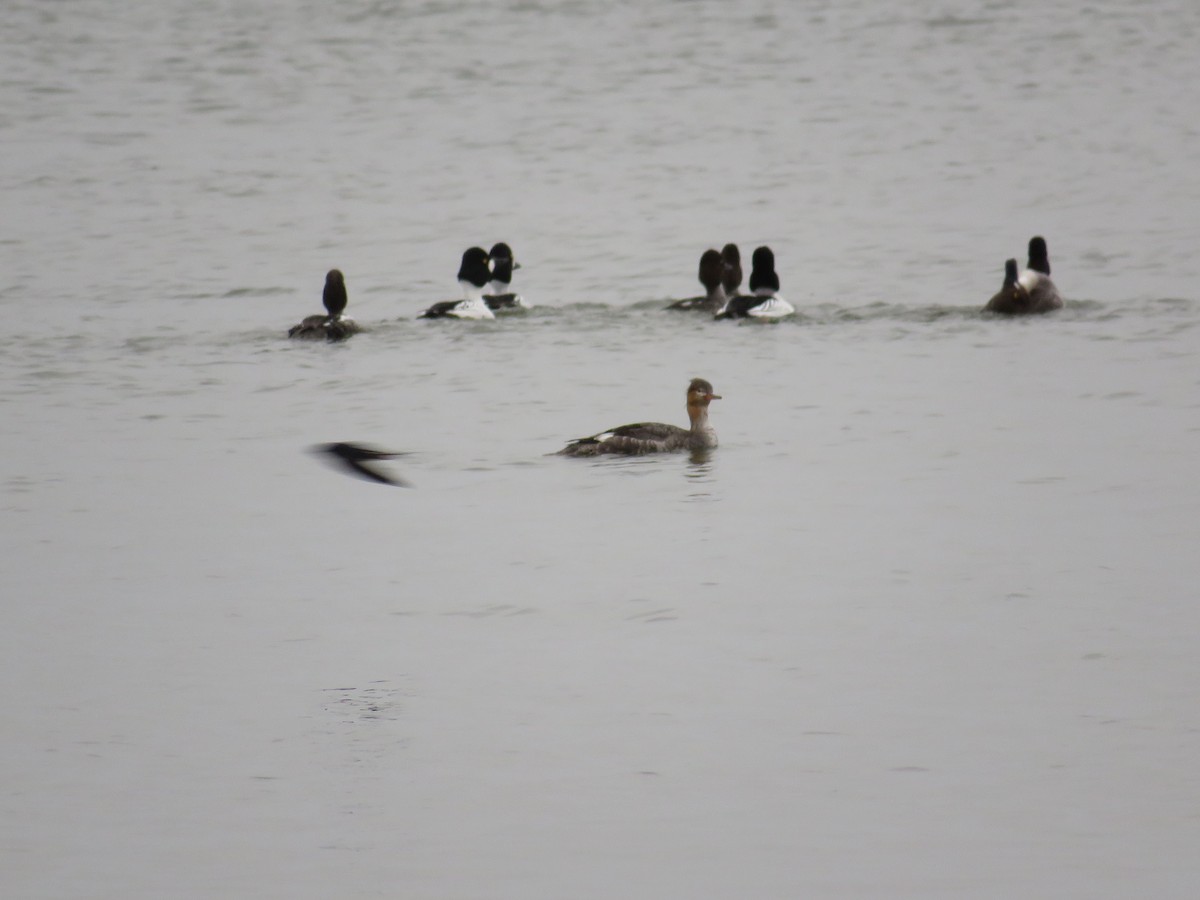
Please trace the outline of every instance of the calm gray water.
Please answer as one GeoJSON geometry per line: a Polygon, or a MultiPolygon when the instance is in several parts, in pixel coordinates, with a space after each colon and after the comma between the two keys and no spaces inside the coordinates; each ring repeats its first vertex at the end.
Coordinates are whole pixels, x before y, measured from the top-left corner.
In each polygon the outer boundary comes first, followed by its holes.
{"type": "Polygon", "coordinates": [[[1200,7],[1175,0],[1117,3],[784,4],[540,2],[16,2],[0,7],[0,125],[5,223],[0,250],[3,571],[0,577],[0,893],[13,897],[797,898],[1193,897],[1200,888],[1200,669],[1197,594],[1200,278],[1200,7]],[[695,294],[699,252],[727,241],[772,245],[795,320],[745,326],[661,313],[664,300],[695,294]],[[710,457],[585,461],[546,457],[567,439],[631,420],[685,421],[682,392],[692,375],[713,381],[720,446],[710,457]],[[531,313],[491,323],[419,322],[416,312],[451,295],[463,247],[512,243],[531,313]],[[1045,234],[1067,309],[1039,320],[1003,321],[977,312],[1035,233],[1045,234]],[[394,466],[416,489],[394,490],[338,476],[304,449],[328,440],[363,440],[411,452],[394,466]],[[323,275],[345,270],[352,314],[370,330],[341,346],[288,343],[286,327],[319,309],[323,275]]]}

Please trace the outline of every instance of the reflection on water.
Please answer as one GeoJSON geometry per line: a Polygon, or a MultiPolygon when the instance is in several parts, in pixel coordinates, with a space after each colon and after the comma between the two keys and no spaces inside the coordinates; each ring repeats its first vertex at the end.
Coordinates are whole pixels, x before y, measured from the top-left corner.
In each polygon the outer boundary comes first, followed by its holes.
{"type": "Polygon", "coordinates": [[[677,453],[650,453],[640,455],[606,454],[587,458],[569,464],[578,465],[582,462],[589,467],[613,471],[623,475],[658,475],[665,469],[679,466],[684,457],[677,453]]]}
{"type": "Polygon", "coordinates": [[[713,456],[715,448],[703,448],[691,451],[689,455],[689,465],[687,474],[689,478],[702,478],[706,476],[711,469],[710,462],[713,456]]]}
{"type": "Polygon", "coordinates": [[[699,488],[715,483],[715,463],[719,448],[708,448],[692,451],[689,455],[688,462],[684,474],[691,488],[687,496],[688,502],[702,502],[715,500],[717,496],[711,490],[699,488]]]}

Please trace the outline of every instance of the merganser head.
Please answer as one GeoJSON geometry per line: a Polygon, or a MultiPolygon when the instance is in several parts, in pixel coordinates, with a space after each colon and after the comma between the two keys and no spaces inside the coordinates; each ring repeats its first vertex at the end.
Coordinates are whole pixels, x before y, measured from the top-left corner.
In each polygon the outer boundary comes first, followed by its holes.
{"type": "Polygon", "coordinates": [[[1042,236],[1036,236],[1030,239],[1028,250],[1028,268],[1047,276],[1051,274],[1046,241],[1042,236]]]}
{"type": "Polygon", "coordinates": [[[488,267],[489,259],[488,253],[480,247],[472,247],[463,252],[458,278],[460,282],[465,281],[478,288],[483,288],[489,281],[491,277],[488,267]]]}
{"type": "Polygon", "coordinates": [[[689,385],[687,392],[687,402],[689,407],[694,406],[707,407],[710,401],[714,399],[722,399],[721,395],[716,395],[710,382],[699,378],[693,378],[689,385]]]}
{"type": "Polygon", "coordinates": [[[342,271],[333,268],[327,274],[323,294],[323,303],[330,317],[336,320],[344,311],[347,304],[347,294],[342,271]]]}
{"type": "Polygon", "coordinates": [[[723,286],[728,296],[734,296],[742,283],[743,275],[740,259],[740,251],[736,244],[728,243],[722,248],[721,255],[724,265],[723,286]]]}
{"type": "Polygon", "coordinates": [[[709,249],[702,254],[699,265],[698,278],[709,293],[722,284],[725,266],[720,253],[714,249],[709,249]]]}
{"type": "Polygon", "coordinates": [[[1005,268],[1005,277],[1003,287],[1008,288],[1016,284],[1018,277],[1018,261],[1014,258],[1006,261],[1005,268]]]}

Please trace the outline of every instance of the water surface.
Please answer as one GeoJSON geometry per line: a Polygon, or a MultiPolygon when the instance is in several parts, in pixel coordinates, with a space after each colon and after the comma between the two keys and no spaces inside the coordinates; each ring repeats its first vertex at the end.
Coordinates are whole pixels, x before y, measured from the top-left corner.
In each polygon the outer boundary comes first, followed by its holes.
{"type": "Polygon", "coordinates": [[[0,11],[6,229],[0,245],[3,577],[0,884],[8,896],[570,897],[1193,897],[1197,887],[1196,532],[1198,241],[1196,11],[1188,4],[960,3],[909,12],[873,2],[744,8],[714,3],[162,3],[145,9],[95,0],[73,4],[12,3],[0,11]],[[662,313],[666,300],[693,294],[700,251],[730,241],[772,245],[796,319],[760,327],[662,313]],[[713,381],[720,447],[709,456],[586,461],[546,456],[569,439],[631,420],[685,421],[683,391],[693,375],[713,381]],[[498,240],[514,245],[531,313],[491,323],[420,322],[413,315],[452,293],[461,249],[498,240]],[[998,320],[978,313],[1033,233],[1045,234],[1067,309],[1037,320],[998,320]],[[362,440],[411,452],[394,466],[415,488],[396,490],[340,477],[304,449],[328,440],[362,440]],[[287,343],[286,327],[318,309],[325,270],[346,271],[351,313],[370,330],[341,346],[287,343]]]}

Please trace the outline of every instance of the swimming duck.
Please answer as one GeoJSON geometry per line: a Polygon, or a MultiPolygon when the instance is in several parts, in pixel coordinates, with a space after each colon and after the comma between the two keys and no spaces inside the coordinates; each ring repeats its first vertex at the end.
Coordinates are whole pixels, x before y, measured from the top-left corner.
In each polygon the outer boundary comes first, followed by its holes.
{"type": "Polygon", "coordinates": [[[724,307],[714,316],[719,319],[748,317],[763,319],[775,319],[784,317],[795,313],[795,308],[778,294],[780,283],[775,268],[774,254],[768,246],[757,247],[752,256],[752,270],[749,281],[750,294],[730,297],[724,307]]]}
{"type": "Polygon", "coordinates": [[[1036,236],[1030,239],[1028,247],[1028,267],[1019,274],[1018,281],[1029,294],[1029,313],[1041,313],[1063,308],[1063,301],[1050,277],[1050,266],[1046,241],[1042,236],[1036,236]]]}
{"type": "Polygon", "coordinates": [[[332,269],[327,274],[323,294],[323,304],[327,311],[327,315],[314,315],[304,318],[301,323],[290,328],[287,337],[298,339],[340,341],[362,330],[354,321],[343,316],[348,300],[343,274],[340,270],[332,269]]]}
{"type": "Polygon", "coordinates": [[[1017,259],[1008,259],[1005,265],[1005,276],[1003,284],[999,292],[992,297],[985,306],[984,310],[1009,315],[1025,314],[1030,312],[1030,299],[1029,294],[1025,287],[1019,283],[1017,259]]]}
{"type": "Polygon", "coordinates": [[[687,409],[691,428],[685,429],[674,425],[658,423],[642,423],[621,426],[592,436],[571,441],[557,455],[577,457],[589,457],[604,454],[642,455],[650,453],[708,449],[717,446],[717,436],[708,419],[709,401],[721,398],[713,393],[712,385],[704,379],[694,378],[687,387],[687,409]]]}
{"type": "Polygon", "coordinates": [[[494,319],[494,314],[483,299],[483,292],[490,279],[488,252],[479,247],[472,247],[463,252],[458,276],[458,280],[463,292],[463,299],[439,302],[425,310],[417,318],[494,319]]]}
{"type": "Polygon", "coordinates": [[[488,253],[492,264],[491,279],[483,298],[489,308],[494,312],[519,310],[528,308],[520,294],[512,291],[511,286],[513,271],[521,267],[519,263],[515,261],[513,252],[508,244],[501,242],[494,245],[488,253]]]}
{"type": "Polygon", "coordinates": [[[379,450],[364,445],[346,442],[317,444],[312,448],[314,452],[326,455],[332,464],[353,475],[384,484],[407,487],[407,483],[400,479],[375,468],[371,465],[379,461],[397,458],[405,454],[379,450]]]}
{"type": "Polygon", "coordinates": [[[725,272],[725,264],[720,253],[714,249],[708,249],[701,255],[697,277],[706,290],[706,296],[694,297],[673,302],[665,308],[669,310],[697,310],[712,313],[719,312],[725,305],[727,298],[722,283],[725,272]]]}

